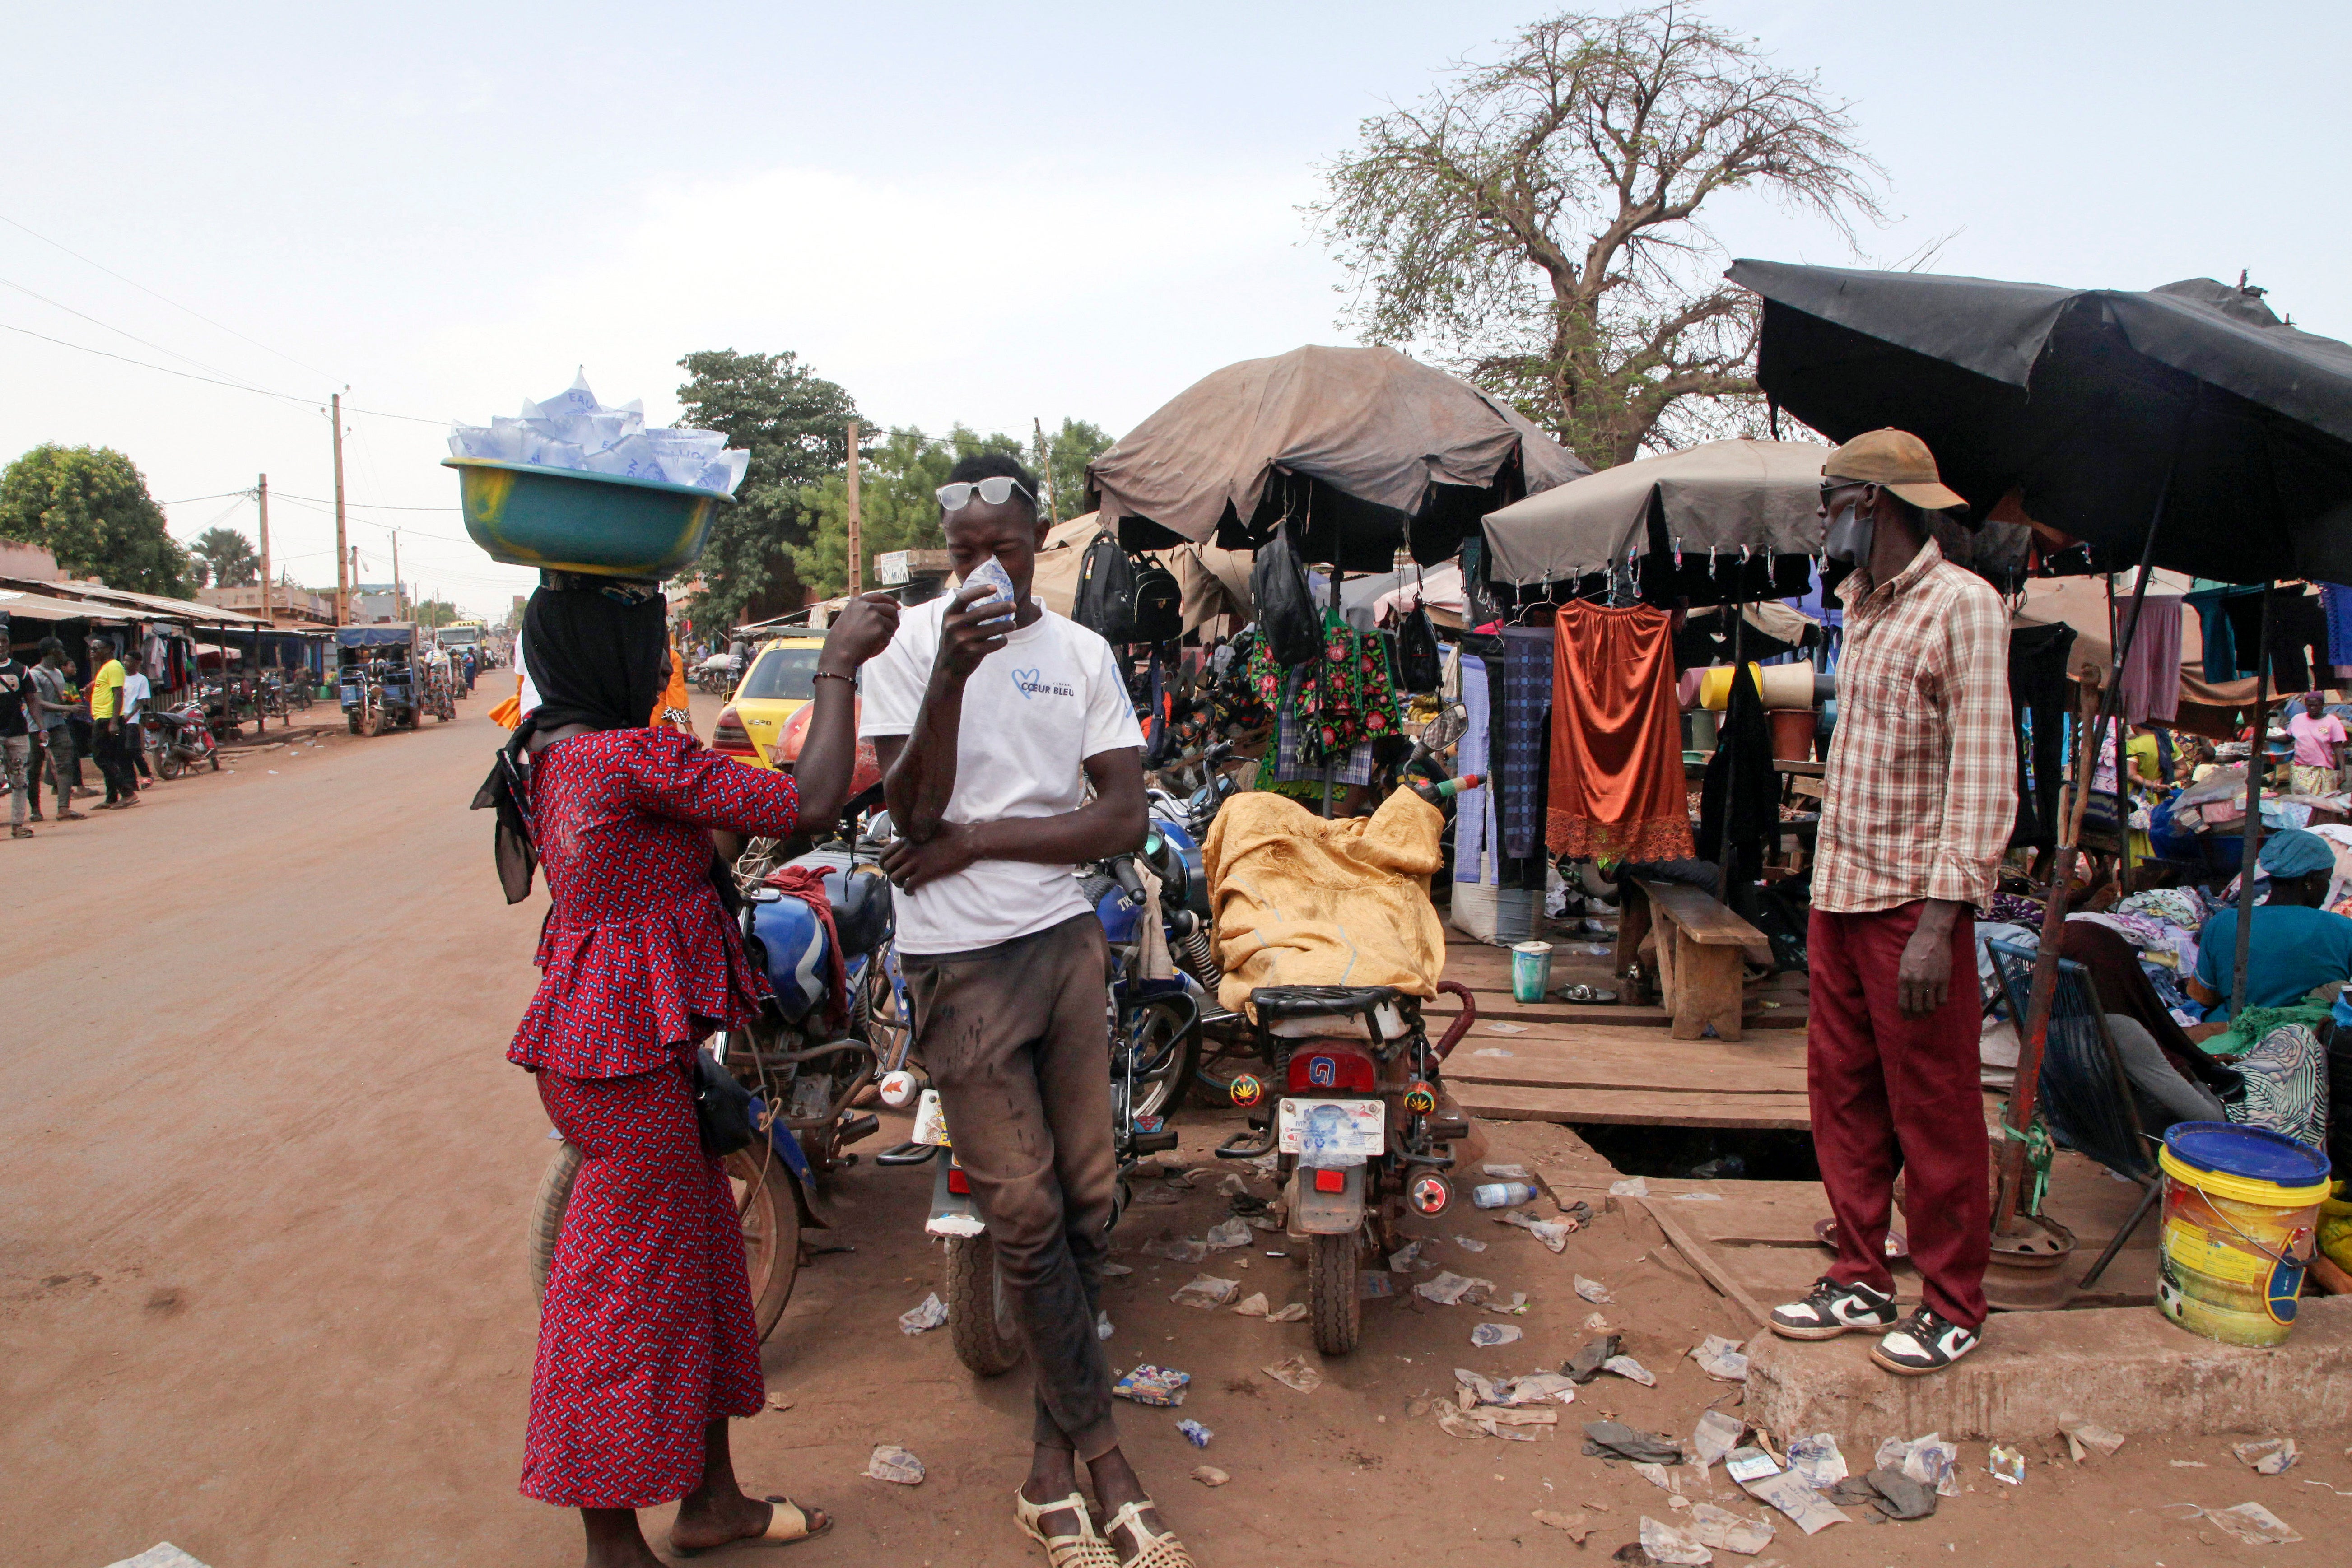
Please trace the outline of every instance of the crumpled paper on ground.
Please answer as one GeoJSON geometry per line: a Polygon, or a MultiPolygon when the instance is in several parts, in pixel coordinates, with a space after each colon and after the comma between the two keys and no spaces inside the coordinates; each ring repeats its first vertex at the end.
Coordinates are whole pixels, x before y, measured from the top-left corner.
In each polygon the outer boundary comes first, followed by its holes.
{"type": "Polygon", "coordinates": [[[1486,1300],[1495,1288],[1492,1281],[1472,1277],[1463,1277],[1448,1271],[1442,1271],[1432,1279],[1419,1282],[1412,1288],[1415,1294],[1436,1304],[1450,1306],[1465,1302],[1475,1306],[1486,1300]]]}
{"type": "Polygon", "coordinates": [[[1706,1501],[1693,1504],[1688,1530],[1703,1545],[1752,1557],[1763,1551],[1778,1531],[1769,1519],[1741,1516],[1706,1501]]]}
{"type": "Polygon", "coordinates": [[[2294,1543],[2305,1538],[2261,1504],[2249,1501],[2228,1509],[2213,1510],[2183,1503],[2168,1506],[2192,1508],[2191,1519],[2201,1516],[2243,1543],[2253,1545],[2294,1543]]]}
{"type": "Polygon", "coordinates": [[[1171,1408],[1182,1405],[1191,1377],[1188,1373],[1142,1363],[1118,1378],[1112,1389],[1113,1395],[1154,1407],[1171,1408]]]}
{"type": "Polygon", "coordinates": [[[1319,1370],[1307,1362],[1303,1356],[1295,1356],[1278,1363],[1260,1369],[1267,1375],[1298,1392],[1310,1393],[1320,1385],[1323,1379],[1319,1370]]]}
{"type": "Polygon", "coordinates": [[[1612,1299],[1608,1288],[1600,1282],[1580,1275],[1573,1276],[1573,1286],[1577,1295],[1584,1300],[1596,1305],[1609,1303],[1612,1299]]]}
{"type": "Polygon", "coordinates": [[[1851,1517],[1831,1503],[1798,1473],[1786,1470],[1739,1484],[1752,1496],[1780,1511],[1809,1536],[1831,1525],[1852,1522],[1851,1517]]]}
{"type": "Polygon", "coordinates": [[[911,1486],[920,1484],[925,1475],[923,1464],[908,1450],[896,1445],[878,1445],[872,1452],[865,1474],[870,1478],[897,1484],[911,1486]]]}
{"type": "Polygon", "coordinates": [[[1873,1460],[1875,1468],[1891,1468],[1913,1480],[1933,1487],[1940,1497],[1957,1497],[1961,1490],[1958,1480],[1958,1455],[1956,1446],[1943,1441],[1938,1434],[1933,1433],[1907,1441],[1890,1437],[1880,1444],[1873,1460]]]}
{"type": "Polygon", "coordinates": [[[1799,1474],[1816,1489],[1825,1489],[1848,1477],[1850,1472],[1832,1434],[1821,1433],[1790,1439],[1787,1451],[1787,1468],[1799,1474]]]}
{"type": "Polygon", "coordinates": [[[1172,1303],[1201,1310],[1212,1310],[1232,1300],[1240,1290],[1240,1281],[1201,1274],[1169,1297],[1172,1303]]]}
{"type": "Polygon", "coordinates": [[[1654,1561],[1684,1568],[1703,1568],[1713,1562],[1712,1553],[1694,1537],[1678,1529],[1643,1515],[1639,1521],[1641,1547],[1654,1561]]]}
{"type": "Polygon", "coordinates": [[[902,1332],[910,1335],[919,1334],[942,1325],[948,1321],[948,1310],[936,1294],[931,1292],[920,1304],[898,1316],[898,1322],[902,1332]]]}
{"type": "Polygon", "coordinates": [[[1707,1375],[1727,1382],[1744,1383],[1748,1372],[1748,1362],[1738,1342],[1719,1335],[1710,1335],[1687,1353],[1707,1375]]]}

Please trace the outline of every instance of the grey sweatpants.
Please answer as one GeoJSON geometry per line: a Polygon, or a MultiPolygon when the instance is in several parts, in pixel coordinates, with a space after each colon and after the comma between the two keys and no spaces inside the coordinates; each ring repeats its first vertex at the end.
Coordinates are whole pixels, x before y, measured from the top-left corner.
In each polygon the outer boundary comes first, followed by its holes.
{"type": "Polygon", "coordinates": [[[1108,952],[1099,921],[1090,911],[1022,938],[965,952],[900,955],[914,1018],[915,1048],[939,1093],[956,1158],[965,1171],[1035,1374],[1034,1444],[1068,1449],[1088,1461],[1118,1446],[1107,1361],[1095,1328],[1118,1173],[1113,1139],[1107,990],[1108,952]]]}
{"type": "Polygon", "coordinates": [[[2106,1021],[2127,1079],[2145,1100],[2166,1113],[2161,1126],[2143,1115],[2144,1125],[2151,1133],[2181,1121],[2226,1121],[2221,1103],[2205,1088],[2185,1077],[2174,1068],[2146,1026],[2127,1015],[2107,1014],[2106,1021]]]}

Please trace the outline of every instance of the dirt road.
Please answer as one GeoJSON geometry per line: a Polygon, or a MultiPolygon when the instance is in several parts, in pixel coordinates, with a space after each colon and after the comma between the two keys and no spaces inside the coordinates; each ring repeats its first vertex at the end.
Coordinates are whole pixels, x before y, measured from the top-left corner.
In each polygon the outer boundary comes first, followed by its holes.
{"type": "MultiPolygon", "coordinates": [[[[515,1493],[535,1317],[523,1270],[523,1216],[549,1146],[536,1096],[501,1051],[534,980],[528,960],[542,905],[504,906],[488,865],[488,819],[464,810],[495,742],[485,688],[450,727],[240,756],[233,773],[159,785],[141,807],[0,845],[7,1029],[0,1083],[0,1560],[14,1568],[99,1568],[168,1538],[215,1568],[563,1567],[580,1561],[574,1521],[515,1493]]],[[[1704,1333],[1748,1331],[1640,1222],[1612,1213],[1558,1255],[1466,1208],[1427,1226],[1434,1262],[1534,1298],[1524,1318],[1399,1300],[1368,1304],[1366,1343],[1299,1394],[1259,1369],[1311,1350],[1307,1329],[1171,1306],[1168,1294],[1204,1269],[1282,1302],[1304,1298],[1297,1266],[1258,1247],[1186,1267],[1137,1250],[1160,1230],[1199,1237],[1224,1208],[1211,1179],[1129,1211],[1117,1256],[1136,1270],[1110,1285],[1114,1366],[1151,1359],[1194,1373],[1182,1412],[1121,1407],[1129,1449],[1206,1568],[1600,1562],[1672,1505],[1630,1469],[1581,1457],[1573,1433],[1603,1414],[1676,1435],[1734,1394],[1684,1356],[1704,1333]],[[1449,1437],[1410,1402],[1450,1388],[1456,1365],[1498,1375],[1558,1366],[1599,1310],[1660,1380],[1655,1389],[1603,1377],[1537,1443],[1449,1437]],[[1473,1350],[1478,1322],[1524,1327],[1521,1343],[1473,1350]],[[1540,1509],[1591,1523],[1586,1544],[1531,1518],[1540,1509]],[[1176,1435],[1179,1414],[1216,1431],[1205,1455],[1176,1435]],[[1580,1271],[1614,1290],[1597,1310],[1570,1289],[1580,1271]],[[1184,1478],[1205,1459],[1235,1478],[1215,1491],[1184,1478]]],[[[720,1562],[999,1567],[1043,1561],[1013,1530],[1007,1502],[1024,1468],[1025,1377],[976,1383],[956,1365],[945,1332],[906,1338],[894,1321],[937,1284],[937,1259],[919,1234],[929,1173],[855,1169],[823,1201],[849,1252],[817,1258],[766,1353],[771,1390],[792,1405],[739,1426],[735,1447],[747,1485],[807,1498],[842,1521],[829,1540],[720,1562]],[[877,1442],[902,1443],[930,1468],[915,1489],[862,1479],[877,1442]]],[[[2220,1442],[2136,1433],[2120,1457],[2077,1470],[2038,1447],[2022,1489],[1990,1484],[1981,1445],[1964,1446],[1971,1489],[1927,1521],[1797,1535],[1786,1523],[1765,1555],[1808,1566],[1927,1559],[2001,1564],[2321,1563],[2352,1521],[2341,1432],[2286,1477],[2258,1480],[2220,1442]],[[2224,1506],[2258,1499],[2304,1531],[2305,1545],[2251,1552],[2158,1510],[2177,1499],[2224,1506]]],[[[1564,1131],[1498,1127],[1493,1158],[1592,1159],[1564,1131]]],[[[1192,1164],[1224,1131],[1195,1113],[1185,1143],[1192,1164]]],[[[1864,1456],[1886,1433],[1843,1435],[1864,1456]]]]}

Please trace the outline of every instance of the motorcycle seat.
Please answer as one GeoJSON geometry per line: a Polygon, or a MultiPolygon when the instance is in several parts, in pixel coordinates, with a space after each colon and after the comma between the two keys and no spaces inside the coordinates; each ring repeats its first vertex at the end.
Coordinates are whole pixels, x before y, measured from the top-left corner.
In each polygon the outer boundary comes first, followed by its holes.
{"type": "Polygon", "coordinates": [[[1250,994],[1251,1005],[1261,1021],[1266,1022],[1340,1015],[1364,1016],[1381,1005],[1403,1005],[1406,994],[1393,987],[1380,986],[1292,985],[1255,988],[1250,994]]]}

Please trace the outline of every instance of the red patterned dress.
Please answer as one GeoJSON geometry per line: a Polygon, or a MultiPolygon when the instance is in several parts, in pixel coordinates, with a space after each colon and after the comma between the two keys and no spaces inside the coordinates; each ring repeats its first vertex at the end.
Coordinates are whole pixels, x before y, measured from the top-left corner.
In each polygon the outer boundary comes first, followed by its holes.
{"type": "Polygon", "coordinates": [[[797,795],[791,778],[716,755],[673,730],[633,729],[590,732],[550,745],[531,763],[531,832],[552,897],[537,958],[544,978],[509,1048],[509,1059],[532,1069],[553,1126],[584,1152],[549,1276],[539,1334],[520,1490],[563,1508],[642,1508],[681,1498],[700,1480],[705,1424],[761,1410],[763,1388],[738,1215],[724,1173],[701,1154],[683,1064],[711,1029],[748,1025],[767,991],[709,881],[711,827],[783,837],[797,824],[797,795]]]}

